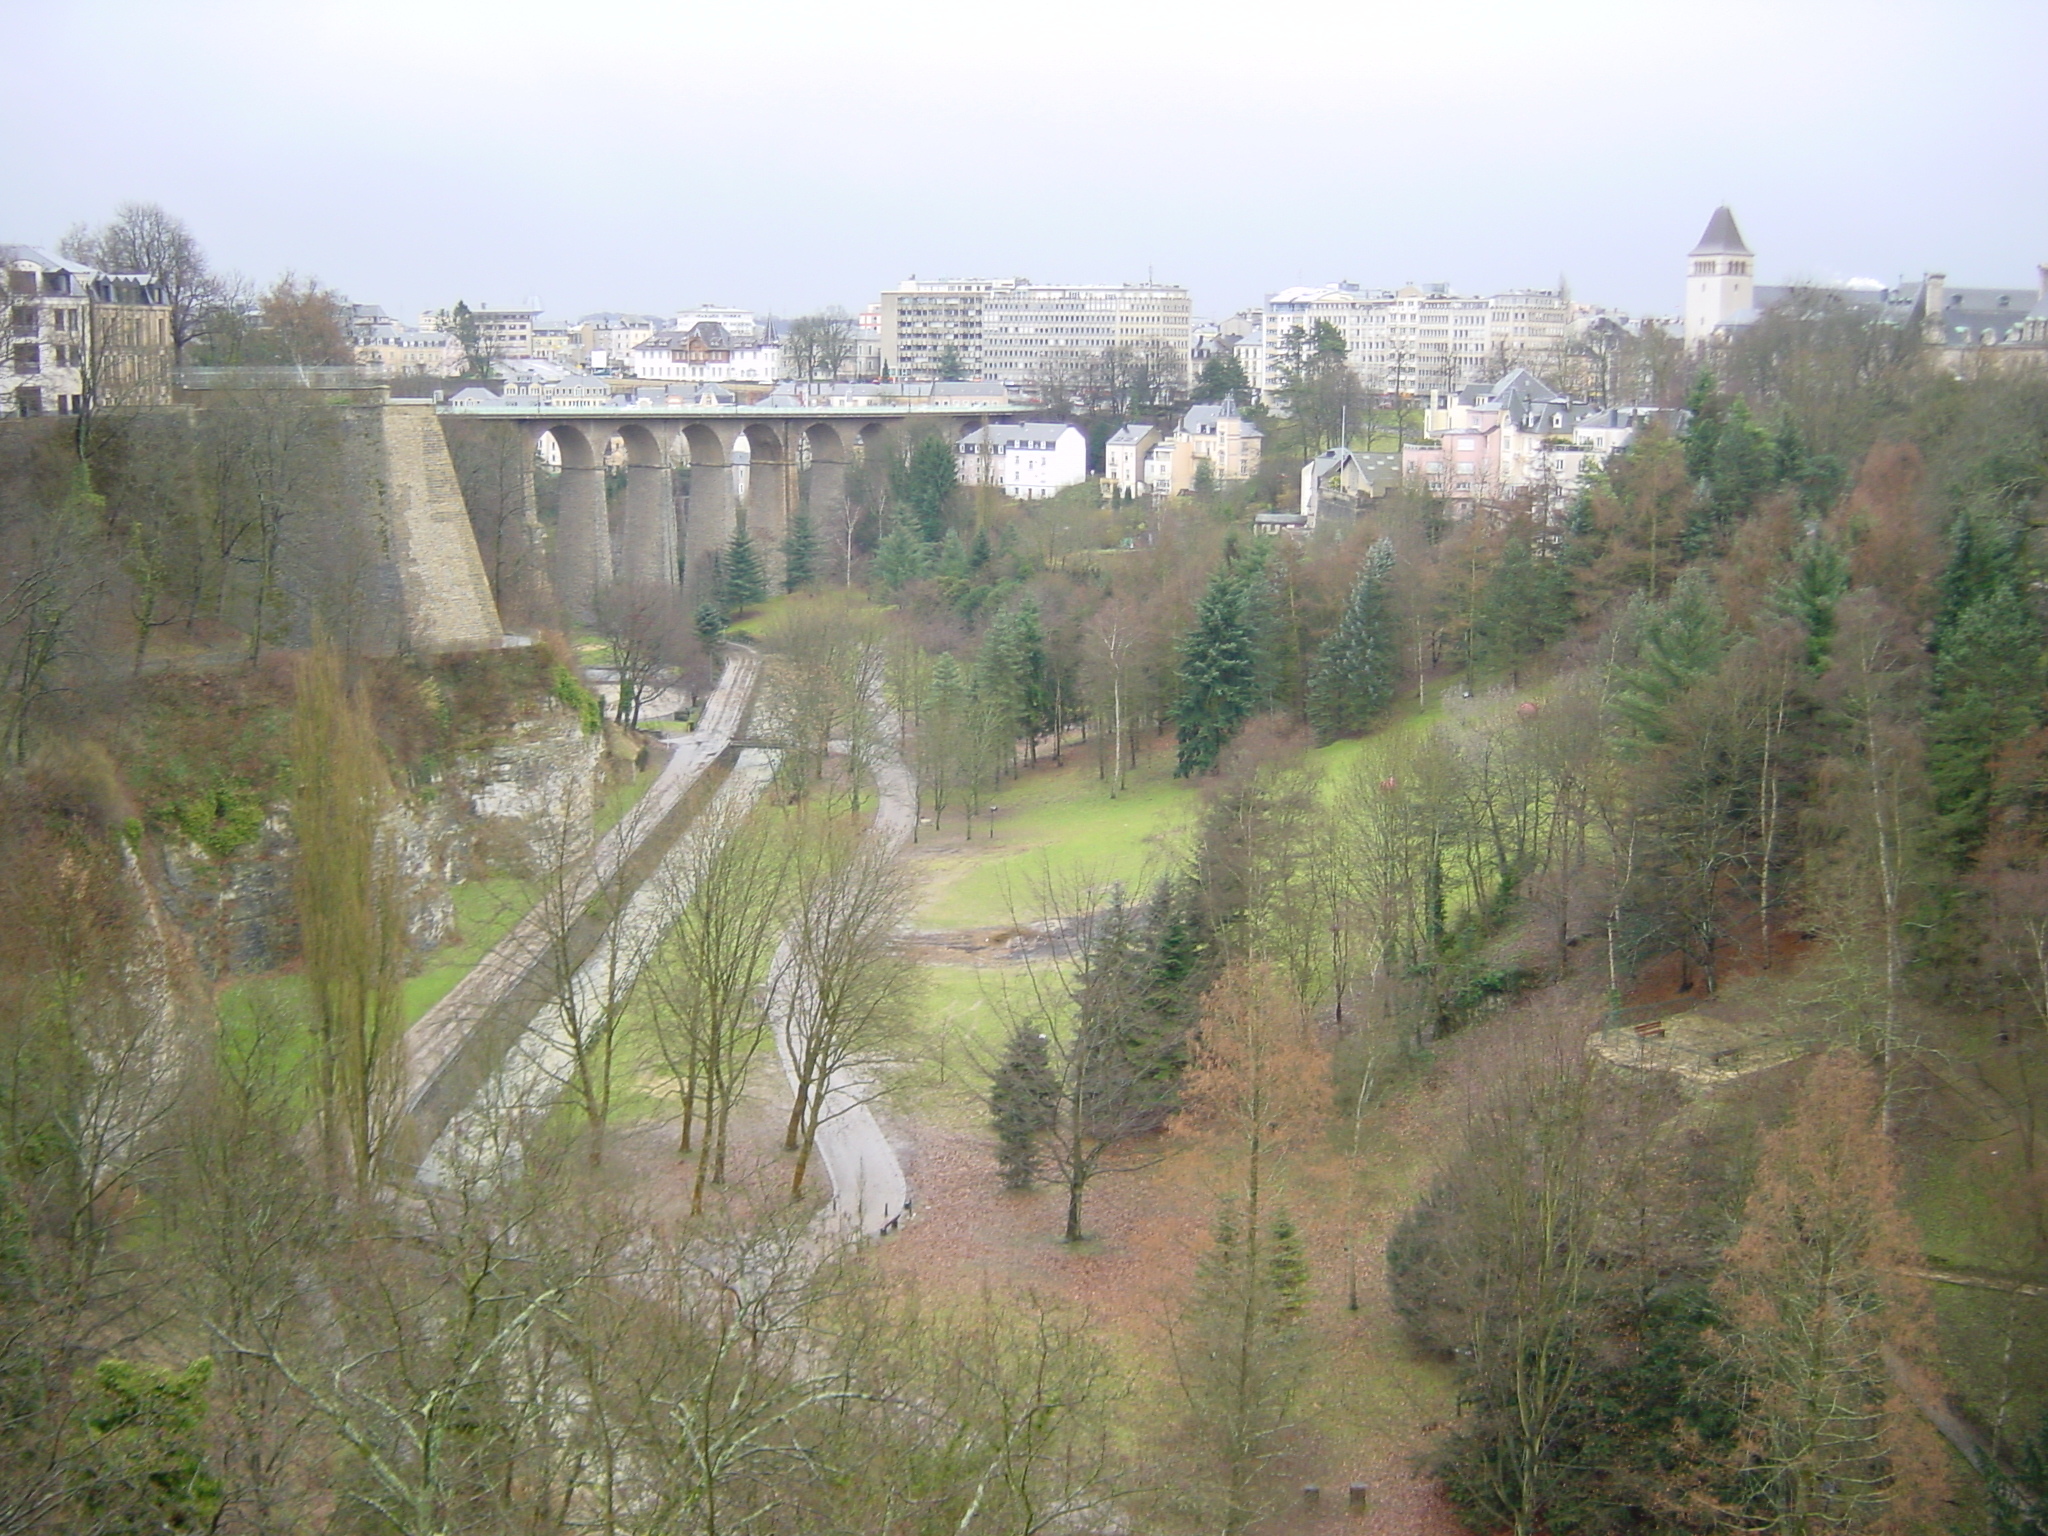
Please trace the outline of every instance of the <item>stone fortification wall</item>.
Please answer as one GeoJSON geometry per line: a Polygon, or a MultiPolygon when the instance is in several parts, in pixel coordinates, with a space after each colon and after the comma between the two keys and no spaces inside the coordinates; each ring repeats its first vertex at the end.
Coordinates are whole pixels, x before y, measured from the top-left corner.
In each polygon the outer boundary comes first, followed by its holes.
{"type": "Polygon", "coordinates": [[[393,567],[402,615],[402,644],[415,653],[483,649],[499,644],[503,632],[452,460],[432,403],[417,401],[387,401],[378,405],[352,407],[363,472],[355,482],[360,511],[377,534],[382,556],[393,567]]]}

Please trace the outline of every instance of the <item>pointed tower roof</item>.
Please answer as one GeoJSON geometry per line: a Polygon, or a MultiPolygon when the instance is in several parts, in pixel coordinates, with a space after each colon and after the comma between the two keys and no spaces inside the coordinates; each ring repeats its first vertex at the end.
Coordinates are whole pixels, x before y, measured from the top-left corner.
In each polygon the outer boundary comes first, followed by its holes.
{"type": "Polygon", "coordinates": [[[1754,255],[1743,241],[1729,206],[1723,205],[1715,211],[1692,255],[1754,255]]]}

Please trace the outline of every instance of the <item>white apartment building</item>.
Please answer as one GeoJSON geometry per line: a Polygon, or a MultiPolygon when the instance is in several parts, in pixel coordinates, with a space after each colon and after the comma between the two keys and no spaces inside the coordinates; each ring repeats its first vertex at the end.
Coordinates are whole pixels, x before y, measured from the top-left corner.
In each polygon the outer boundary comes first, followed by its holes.
{"type": "Polygon", "coordinates": [[[985,378],[983,351],[983,314],[987,293],[999,283],[1018,284],[1022,279],[997,280],[987,279],[921,280],[913,276],[893,289],[882,292],[878,305],[878,329],[882,363],[896,381],[937,379],[948,356],[959,363],[960,377],[985,378]]]}
{"type": "Polygon", "coordinates": [[[1329,322],[1345,340],[1348,362],[1368,389],[1411,392],[1452,389],[1499,372],[1502,366],[1524,358],[1538,361],[1564,344],[1571,327],[1571,304],[1564,294],[1547,290],[1517,290],[1488,297],[1452,294],[1444,283],[1374,291],[1345,282],[1287,289],[1270,296],[1262,308],[1259,388],[1270,391],[1282,387],[1294,352],[1292,338],[1298,330],[1302,348],[1310,345],[1318,322],[1329,322]]]}
{"type": "MultiPolygon", "coordinates": [[[[469,307],[469,314],[475,325],[478,342],[485,355],[494,358],[526,358],[533,355],[534,322],[540,311],[539,306],[513,307],[482,304],[469,307]]],[[[454,305],[447,310],[425,312],[419,317],[418,330],[454,330],[454,305]]]]}
{"type": "Polygon", "coordinates": [[[1007,495],[1020,499],[1044,499],[1069,486],[1086,482],[1086,440],[1078,429],[1065,423],[992,424],[968,433],[957,444],[959,479],[964,484],[994,483],[1007,495]]]}
{"type": "Polygon", "coordinates": [[[1154,284],[1063,286],[1020,284],[992,289],[985,298],[982,323],[983,363],[988,375],[1010,385],[1024,384],[1042,376],[1047,359],[1055,355],[1098,355],[1115,346],[1155,354],[1175,388],[1186,386],[1192,312],[1187,289],[1178,285],[1154,284]]]}
{"type": "Polygon", "coordinates": [[[914,277],[880,295],[877,323],[882,362],[899,381],[936,378],[949,351],[964,378],[992,378],[1014,386],[1038,377],[1047,356],[1059,353],[1097,354],[1113,346],[1155,349],[1184,384],[1190,340],[1191,306],[1186,288],[1168,284],[1068,285],[1034,284],[1024,278],[921,280],[914,277]]]}

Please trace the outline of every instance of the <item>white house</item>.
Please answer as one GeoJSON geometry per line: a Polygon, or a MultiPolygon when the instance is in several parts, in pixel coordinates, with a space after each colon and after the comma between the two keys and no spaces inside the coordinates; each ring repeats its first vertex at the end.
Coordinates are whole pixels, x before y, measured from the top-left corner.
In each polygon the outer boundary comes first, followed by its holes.
{"type": "Polygon", "coordinates": [[[1133,498],[1145,489],[1145,466],[1147,453],[1161,440],[1158,427],[1144,424],[1131,424],[1121,428],[1107,440],[1105,447],[1104,486],[1106,491],[1133,498]]]}
{"type": "Polygon", "coordinates": [[[995,483],[1007,495],[1021,499],[1042,499],[1087,480],[1086,441],[1079,429],[1063,423],[1023,423],[986,426],[966,434],[957,445],[961,481],[966,484],[995,483]]]}
{"type": "Polygon", "coordinates": [[[776,343],[737,338],[717,321],[699,321],[686,330],[659,330],[626,352],[628,372],[635,378],[700,383],[772,384],[781,374],[782,348],[776,343]]]}

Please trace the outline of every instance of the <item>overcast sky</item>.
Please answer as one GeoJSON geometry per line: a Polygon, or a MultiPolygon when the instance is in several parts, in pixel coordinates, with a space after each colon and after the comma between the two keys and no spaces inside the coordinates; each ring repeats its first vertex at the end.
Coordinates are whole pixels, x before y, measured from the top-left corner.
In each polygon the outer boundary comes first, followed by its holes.
{"type": "Polygon", "coordinates": [[[2040,0],[1495,0],[1387,5],[1377,0],[1030,0],[1026,3],[631,0],[9,0],[10,117],[37,152],[9,154],[0,175],[0,240],[47,244],[129,199],[157,201],[185,218],[218,264],[264,281],[289,268],[410,319],[422,307],[535,298],[554,316],[723,302],[791,314],[833,302],[857,309],[903,276],[1024,275],[1040,281],[1164,280],[1190,285],[1197,314],[1219,317],[1293,282],[1444,282],[1476,292],[1568,278],[1577,297],[1657,314],[1677,310],[1686,255],[1717,202],[1732,204],[1766,281],[1947,272],[1951,282],[2029,286],[2048,253],[2048,4],[2040,0]]]}

